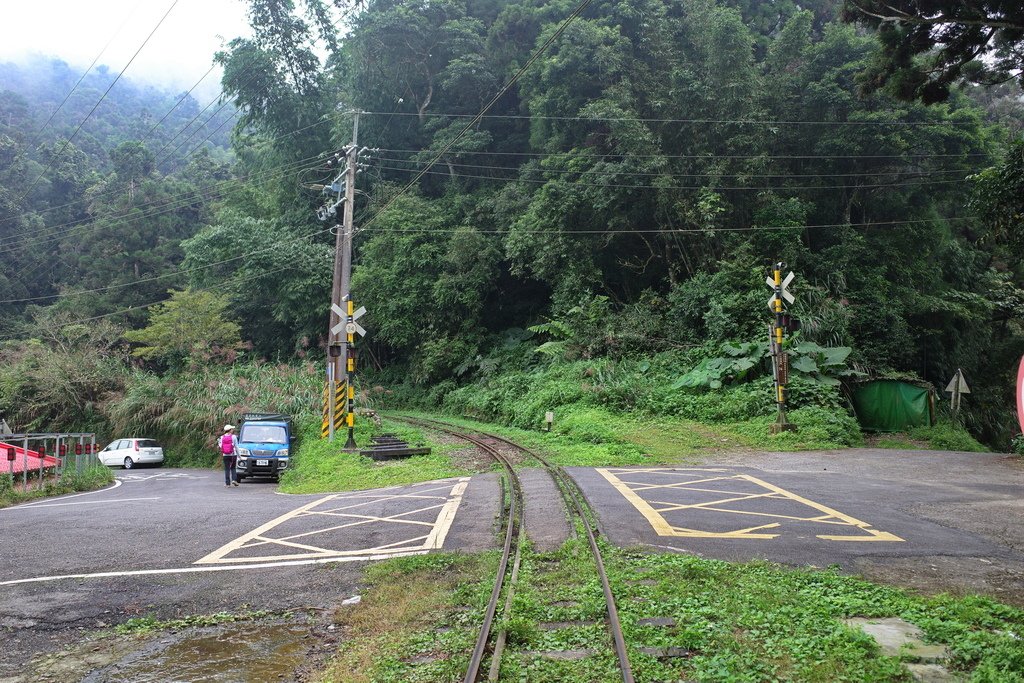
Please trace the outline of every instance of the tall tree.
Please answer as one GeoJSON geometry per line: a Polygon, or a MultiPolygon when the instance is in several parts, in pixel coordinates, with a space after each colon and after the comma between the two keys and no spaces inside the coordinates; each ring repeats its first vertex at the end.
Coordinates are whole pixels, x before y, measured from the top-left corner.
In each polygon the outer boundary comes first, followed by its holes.
{"type": "Polygon", "coordinates": [[[901,99],[919,99],[927,104],[942,101],[948,97],[951,85],[962,78],[976,83],[991,84],[1016,79],[1024,85],[1024,4],[1017,0],[845,0],[843,16],[846,21],[863,23],[876,29],[881,46],[880,53],[865,72],[862,83],[867,92],[887,85],[901,99]]]}

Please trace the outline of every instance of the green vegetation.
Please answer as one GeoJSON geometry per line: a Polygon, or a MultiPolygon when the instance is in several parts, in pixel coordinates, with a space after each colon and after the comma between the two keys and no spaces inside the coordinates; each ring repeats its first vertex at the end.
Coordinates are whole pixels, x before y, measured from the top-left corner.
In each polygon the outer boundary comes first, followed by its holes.
{"type": "MultiPolygon", "coordinates": [[[[303,432],[300,442],[301,448],[293,459],[293,466],[281,478],[281,490],[288,493],[306,493],[356,490],[384,487],[470,474],[471,470],[458,467],[448,455],[459,446],[433,445],[430,455],[415,456],[391,461],[375,462],[356,453],[345,453],[340,450],[344,440],[332,442],[320,439],[320,423],[310,423],[303,432]]],[[[387,431],[415,445],[423,443],[423,438],[419,431],[388,422],[387,431]]],[[[367,444],[371,435],[379,432],[369,421],[361,420],[357,422],[356,443],[367,444]]]]}
{"type": "Polygon", "coordinates": [[[38,489],[38,481],[29,480],[29,490],[21,489],[21,477],[13,476],[9,473],[0,474],[0,508],[40,498],[94,490],[102,488],[114,482],[114,475],[108,467],[95,466],[84,469],[81,473],[69,469],[58,481],[45,480],[42,487],[38,489]]]}
{"type": "Polygon", "coordinates": [[[466,653],[472,651],[474,639],[472,628],[489,599],[490,581],[497,564],[494,553],[469,556],[436,554],[392,560],[367,566],[365,579],[372,588],[364,593],[358,607],[339,607],[334,620],[343,628],[346,635],[336,656],[318,678],[323,683],[367,683],[378,681],[392,683],[435,680],[459,680],[466,653]],[[439,641],[445,643],[445,652],[459,653],[458,657],[442,659],[428,667],[435,677],[412,678],[412,669],[403,660],[433,651],[439,641]],[[461,605],[470,606],[472,610],[457,612],[454,608],[461,605]],[[443,631],[433,629],[451,626],[443,631]]]}
{"type": "Polygon", "coordinates": [[[241,347],[240,328],[238,324],[229,319],[227,310],[230,304],[226,296],[203,291],[171,291],[169,300],[151,308],[149,325],[142,329],[125,333],[125,340],[143,345],[133,349],[132,354],[142,358],[159,361],[173,368],[180,368],[190,361],[194,363],[216,359],[233,360],[241,347]]]}
{"type": "MultiPolygon", "coordinates": [[[[92,73],[37,141],[44,114],[70,74],[62,62],[37,63],[34,76],[11,64],[0,67],[8,91],[0,94],[0,225],[7,240],[0,254],[0,412],[17,429],[86,429],[111,438],[130,431],[164,441],[172,464],[210,462],[208,435],[245,410],[275,410],[316,420],[334,237],[315,216],[323,196],[310,188],[334,177],[322,161],[348,141],[353,117],[337,107],[363,110],[353,297],[369,310],[361,374],[364,407],[443,410],[532,431],[548,409],[581,442],[604,439],[599,409],[643,424],[689,424],[713,443],[780,449],[859,444],[841,382],[899,373],[940,386],[960,367],[974,388],[961,417],[972,438],[1004,450],[1017,430],[1012,409],[1013,368],[1024,351],[1024,226],[1021,222],[1024,110],[1016,84],[984,89],[941,79],[944,102],[926,107],[911,72],[928,67],[899,49],[912,27],[879,26],[883,44],[844,21],[836,2],[605,0],[590,5],[471,129],[464,125],[561,25],[573,4],[450,0],[344,3],[352,13],[339,35],[327,0],[287,4],[249,0],[252,36],[229,41],[215,59],[224,67],[223,89],[239,110],[230,159],[223,149],[162,149],[197,105],[189,98],[155,129],[146,117],[169,109],[166,96],[121,84],[70,146],[61,140],[110,72],[92,73]],[[796,435],[766,436],[774,408],[766,343],[765,274],[779,260],[796,273],[791,313],[803,326],[787,340],[796,435]]],[[[1019,58],[1009,53],[953,71],[972,78],[1019,58]]]]}
{"type": "MultiPolygon", "coordinates": [[[[637,680],[766,681],[909,681],[899,658],[883,656],[872,639],[841,621],[853,617],[900,617],[920,627],[930,642],[948,645],[952,654],[949,668],[973,681],[1024,681],[1024,643],[1016,636],[1024,627],[1024,611],[983,597],[920,597],[828,570],[787,569],[767,562],[735,564],[686,556],[604,549],[637,680]],[[686,657],[663,660],[637,650],[641,647],[676,647],[690,652],[686,657]],[[671,618],[673,625],[663,627],[640,624],[641,618],[671,618]]],[[[337,659],[318,679],[324,682],[446,681],[456,679],[466,664],[494,568],[491,556],[432,555],[380,563],[367,570],[368,588],[360,605],[340,608],[334,619],[347,630],[337,659]]],[[[603,601],[585,547],[572,540],[555,553],[525,553],[512,621],[506,624],[510,645],[502,664],[502,680],[561,681],[619,681],[602,625],[603,601]],[[577,662],[550,661],[525,653],[564,648],[593,648],[596,656],[577,662]],[[572,621],[597,622],[547,630],[541,624],[572,621]]]]}
{"type": "Polygon", "coordinates": [[[152,616],[138,617],[131,618],[115,627],[114,632],[121,635],[136,635],[145,636],[157,631],[182,629],[193,627],[206,627],[239,622],[252,621],[280,615],[267,611],[259,610],[239,613],[220,612],[207,615],[190,615],[185,617],[167,620],[160,620],[152,616]]]}
{"type": "Polygon", "coordinates": [[[929,448],[936,450],[943,450],[977,452],[985,452],[989,450],[975,439],[961,426],[949,421],[941,421],[933,427],[919,427],[908,431],[907,436],[912,439],[924,441],[929,444],[929,448]]]}
{"type": "Polygon", "coordinates": [[[878,438],[872,445],[879,448],[904,449],[923,449],[974,452],[985,452],[989,450],[970,435],[964,427],[945,418],[932,427],[918,427],[903,433],[887,434],[878,438]]]}

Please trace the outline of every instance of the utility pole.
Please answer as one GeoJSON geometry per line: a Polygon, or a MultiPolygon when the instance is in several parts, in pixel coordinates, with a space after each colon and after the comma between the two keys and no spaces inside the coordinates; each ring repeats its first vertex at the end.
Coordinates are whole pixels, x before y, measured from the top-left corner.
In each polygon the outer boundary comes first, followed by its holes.
{"type": "Polygon", "coordinates": [[[337,201],[317,214],[324,220],[329,215],[337,215],[338,204],[342,205],[342,224],[336,227],[336,239],[328,340],[328,385],[325,399],[327,406],[325,417],[328,439],[334,440],[339,407],[339,388],[343,388],[346,401],[348,436],[344,449],[355,449],[354,430],[354,391],[352,380],[355,370],[354,337],[355,331],[364,332],[354,321],[365,311],[354,311],[350,290],[355,189],[358,155],[358,136],[359,112],[354,112],[352,143],[345,150],[346,167],[329,188],[337,194],[337,201]],[[344,199],[341,199],[341,186],[344,177],[344,199]]]}

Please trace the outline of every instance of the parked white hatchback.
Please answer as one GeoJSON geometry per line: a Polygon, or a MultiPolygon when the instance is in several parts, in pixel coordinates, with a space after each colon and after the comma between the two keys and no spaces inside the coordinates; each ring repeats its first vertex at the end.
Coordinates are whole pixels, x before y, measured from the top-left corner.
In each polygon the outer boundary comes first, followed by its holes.
{"type": "Polygon", "coordinates": [[[130,438],[125,439],[114,440],[97,454],[100,463],[106,466],[121,466],[126,469],[130,469],[139,464],[161,464],[164,459],[163,450],[154,439],[130,438]]]}

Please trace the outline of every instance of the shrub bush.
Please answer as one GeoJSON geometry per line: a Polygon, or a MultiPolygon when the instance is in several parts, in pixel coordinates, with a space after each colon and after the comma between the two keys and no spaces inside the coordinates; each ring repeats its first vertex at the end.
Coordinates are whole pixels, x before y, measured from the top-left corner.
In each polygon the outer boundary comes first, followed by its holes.
{"type": "Polygon", "coordinates": [[[927,441],[931,449],[942,450],[976,452],[987,452],[988,449],[972,437],[963,427],[952,422],[942,421],[931,427],[918,427],[910,430],[906,433],[911,439],[927,441]]]}

